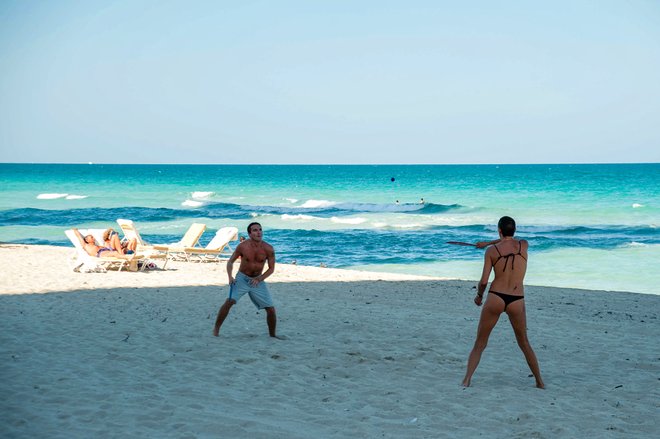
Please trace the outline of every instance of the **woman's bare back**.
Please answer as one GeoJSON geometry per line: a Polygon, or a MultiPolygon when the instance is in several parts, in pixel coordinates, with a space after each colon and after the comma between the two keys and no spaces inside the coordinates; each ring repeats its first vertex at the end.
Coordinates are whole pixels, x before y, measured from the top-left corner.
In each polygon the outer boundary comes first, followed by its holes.
{"type": "Polygon", "coordinates": [[[528,245],[527,241],[510,238],[502,241],[488,249],[489,255],[491,259],[495,276],[490,286],[491,290],[506,294],[524,296],[524,290],[523,281],[526,273],[528,253],[528,245]]]}

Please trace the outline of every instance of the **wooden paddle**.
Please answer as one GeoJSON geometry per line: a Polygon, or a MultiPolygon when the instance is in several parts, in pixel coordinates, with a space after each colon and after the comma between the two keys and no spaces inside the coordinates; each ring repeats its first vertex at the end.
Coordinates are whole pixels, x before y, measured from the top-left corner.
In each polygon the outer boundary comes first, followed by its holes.
{"type": "Polygon", "coordinates": [[[465,242],[457,241],[448,241],[447,244],[457,245],[464,246],[471,246],[476,247],[476,244],[469,243],[465,242]]]}

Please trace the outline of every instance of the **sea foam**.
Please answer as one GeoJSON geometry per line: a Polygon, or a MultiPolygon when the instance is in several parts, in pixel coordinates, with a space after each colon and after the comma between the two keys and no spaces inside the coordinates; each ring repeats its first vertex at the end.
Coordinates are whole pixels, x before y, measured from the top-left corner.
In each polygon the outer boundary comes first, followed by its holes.
{"type": "Polygon", "coordinates": [[[212,196],[215,193],[211,191],[196,191],[191,193],[191,195],[193,199],[207,199],[212,196]]]}
{"type": "Polygon", "coordinates": [[[406,224],[394,224],[392,227],[400,229],[410,229],[421,228],[425,227],[421,224],[417,223],[408,223],[406,224]]]}
{"type": "Polygon", "coordinates": [[[305,208],[321,208],[333,206],[337,203],[335,202],[334,202],[326,200],[315,200],[311,199],[313,200],[308,200],[300,206],[298,207],[305,208]]]}
{"type": "Polygon", "coordinates": [[[65,194],[57,193],[43,193],[45,194],[40,194],[35,198],[40,199],[55,199],[67,197],[70,194],[63,193],[65,194]]]}
{"type": "Polygon", "coordinates": [[[88,197],[89,196],[83,195],[78,195],[70,194],[72,195],[67,195],[65,198],[69,200],[80,199],[84,199],[88,197]]]}
{"type": "Polygon", "coordinates": [[[204,205],[204,203],[199,201],[190,200],[186,200],[180,204],[183,206],[188,207],[199,207],[204,205]]]}
{"type": "Polygon", "coordinates": [[[283,214],[282,216],[281,214],[281,219],[286,221],[297,220],[310,220],[321,219],[319,218],[314,216],[301,214],[295,215],[287,214],[283,214]]]}
{"type": "Polygon", "coordinates": [[[356,225],[361,224],[367,221],[367,219],[359,217],[355,218],[346,218],[332,217],[331,220],[334,223],[341,224],[345,224],[356,225]]]}

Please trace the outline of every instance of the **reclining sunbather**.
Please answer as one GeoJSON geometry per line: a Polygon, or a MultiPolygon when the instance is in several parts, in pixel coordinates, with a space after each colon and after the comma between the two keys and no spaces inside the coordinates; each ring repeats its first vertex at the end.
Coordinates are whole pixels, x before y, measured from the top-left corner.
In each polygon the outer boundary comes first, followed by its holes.
{"type": "Polygon", "coordinates": [[[134,254],[137,247],[137,240],[133,239],[126,241],[122,243],[119,239],[118,233],[111,228],[108,228],[103,235],[105,247],[124,254],[134,254]]]}
{"type": "Polygon", "coordinates": [[[104,247],[97,245],[95,240],[93,236],[89,235],[83,236],[77,228],[72,228],[76,235],[80,241],[82,246],[89,255],[96,257],[114,257],[121,258],[129,260],[133,258],[133,255],[124,255],[121,251],[117,251],[112,248],[108,247],[104,247]]]}

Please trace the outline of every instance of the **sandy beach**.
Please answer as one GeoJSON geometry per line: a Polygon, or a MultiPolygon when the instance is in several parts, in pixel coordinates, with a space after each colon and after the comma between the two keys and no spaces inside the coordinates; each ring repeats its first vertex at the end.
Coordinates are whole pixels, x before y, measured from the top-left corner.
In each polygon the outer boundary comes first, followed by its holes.
{"type": "Polygon", "coordinates": [[[234,307],[217,339],[211,335],[215,315],[228,294],[225,263],[169,263],[167,269],[141,272],[74,273],[68,263],[73,248],[3,244],[0,248],[0,394],[0,436],[7,438],[111,438],[118,437],[163,438],[579,438],[656,438],[660,433],[660,324],[660,297],[654,295],[527,286],[526,295],[529,337],[539,359],[547,389],[537,390],[505,316],[498,323],[469,389],[460,386],[481,310],[472,303],[475,282],[280,264],[269,282],[278,311],[278,331],[286,340],[268,338],[264,312],[258,312],[246,297],[234,307]]]}

